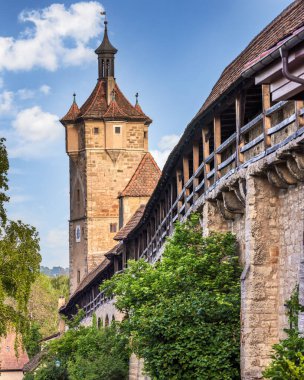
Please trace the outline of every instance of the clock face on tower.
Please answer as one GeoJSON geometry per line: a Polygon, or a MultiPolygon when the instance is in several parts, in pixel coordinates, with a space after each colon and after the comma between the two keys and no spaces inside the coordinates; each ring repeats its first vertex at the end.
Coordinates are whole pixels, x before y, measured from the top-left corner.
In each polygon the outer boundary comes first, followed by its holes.
{"type": "Polygon", "coordinates": [[[81,240],[81,230],[80,225],[77,225],[75,231],[75,236],[76,242],[80,242],[81,240]]]}

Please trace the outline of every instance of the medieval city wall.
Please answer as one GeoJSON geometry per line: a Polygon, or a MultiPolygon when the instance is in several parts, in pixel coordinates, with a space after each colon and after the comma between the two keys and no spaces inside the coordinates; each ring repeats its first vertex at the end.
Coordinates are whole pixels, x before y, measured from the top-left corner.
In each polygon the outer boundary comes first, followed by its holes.
{"type": "MultiPolygon", "coordinates": [[[[197,209],[201,214],[201,223],[205,236],[213,231],[230,231],[236,234],[240,261],[244,269],[241,278],[241,367],[243,380],[262,379],[262,371],[269,364],[272,345],[285,337],[284,328],[288,327],[288,323],[285,304],[295,288],[299,283],[300,289],[300,299],[303,299],[303,250],[304,208],[303,204],[304,186],[302,182],[283,188],[279,188],[269,181],[267,175],[260,170],[266,163],[262,161],[240,171],[222,184],[219,189],[215,189],[205,198],[197,209]],[[246,194],[243,207],[234,214],[225,212],[220,206],[220,202],[216,201],[221,191],[235,183],[237,177],[245,184],[246,194]]],[[[299,320],[303,325],[303,317],[299,320]]]]}

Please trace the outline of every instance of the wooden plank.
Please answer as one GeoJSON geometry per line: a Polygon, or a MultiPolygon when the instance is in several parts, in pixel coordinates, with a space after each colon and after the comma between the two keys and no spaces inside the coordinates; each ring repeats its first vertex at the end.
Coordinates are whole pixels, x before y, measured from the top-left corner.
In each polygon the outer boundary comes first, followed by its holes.
{"type": "Polygon", "coordinates": [[[242,135],[248,132],[260,122],[263,118],[263,113],[261,113],[261,114],[257,116],[252,120],[242,127],[240,131],[242,135]]]}
{"type": "Polygon", "coordinates": [[[253,140],[247,144],[243,146],[240,150],[243,154],[246,150],[247,151],[259,143],[264,140],[264,133],[262,133],[253,140]]]}
{"type": "Polygon", "coordinates": [[[271,102],[270,85],[266,84],[262,84],[262,95],[263,115],[263,122],[264,142],[264,148],[266,149],[271,146],[271,139],[267,132],[271,127],[271,117],[266,115],[266,111],[271,107],[271,102]]]}
{"type": "Polygon", "coordinates": [[[302,110],[304,106],[304,101],[300,100],[302,101],[296,101],[295,104],[296,124],[298,130],[300,128],[304,125],[304,120],[302,110]]]}
{"type": "Polygon", "coordinates": [[[231,163],[236,159],[236,152],[235,152],[230,156],[218,166],[218,169],[221,170],[227,166],[231,163]]]}
{"type": "Polygon", "coordinates": [[[271,107],[266,110],[265,112],[266,116],[269,116],[275,112],[279,110],[289,102],[287,101],[283,101],[279,102],[275,104],[271,107]]]}
{"type": "MultiPolygon", "coordinates": [[[[219,115],[215,115],[214,118],[214,151],[217,152],[217,150],[221,144],[221,120],[219,115]]],[[[214,162],[215,176],[215,180],[216,180],[221,176],[220,171],[218,171],[218,166],[221,162],[221,154],[216,152],[214,162]]]]}
{"type": "Polygon", "coordinates": [[[208,130],[207,128],[203,128],[202,131],[202,135],[203,151],[204,169],[204,176],[205,190],[207,190],[209,183],[207,179],[207,176],[210,171],[210,165],[206,160],[207,158],[210,154],[210,146],[208,136],[208,130]]]}
{"type": "Polygon", "coordinates": [[[217,152],[217,153],[221,153],[234,143],[235,143],[237,135],[236,132],[234,133],[218,147],[217,152]]]}
{"type": "Polygon", "coordinates": [[[269,128],[267,132],[269,136],[279,131],[290,124],[294,121],[296,120],[296,115],[294,114],[289,117],[285,119],[281,122],[270,128],[269,128]]]}
{"type": "Polygon", "coordinates": [[[244,109],[245,106],[244,95],[242,91],[241,93],[237,95],[235,102],[236,118],[236,135],[235,139],[236,143],[236,152],[235,150],[236,155],[235,159],[236,163],[236,166],[238,166],[242,163],[243,163],[244,159],[243,155],[240,150],[244,143],[243,139],[241,135],[241,129],[243,125],[244,121],[244,114],[245,110],[244,109]]]}

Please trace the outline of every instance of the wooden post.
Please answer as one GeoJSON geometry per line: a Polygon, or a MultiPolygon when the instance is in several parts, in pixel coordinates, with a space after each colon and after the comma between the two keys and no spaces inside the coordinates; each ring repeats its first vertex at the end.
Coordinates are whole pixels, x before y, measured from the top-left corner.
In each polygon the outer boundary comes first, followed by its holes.
{"type": "Polygon", "coordinates": [[[214,160],[215,178],[215,182],[219,177],[220,179],[221,174],[219,170],[218,172],[218,166],[221,162],[221,154],[216,153],[217,148],[220,146],[221,142],[221,120],[219,115],[216,115],[214,118],[214,160]]]}
{"type": "Polygon", "coordinates": [[[295,101],[295,105],[296,123],[297,129],[298,129],[304,126],[304,120],[303,116],[300,116],[299,113],[302,108],[304,108],[304,101],[295,101]]]}
{"type": "MultiPolygon", "coordinates": [[[[180,169],[177,169],[176,171],[176,175],[177,191],[177,197],[179,197],[179,196],[182,191],[182,173],[180,169]]],[[[178,211],[178,215],[180,211],[180,209],[182,206],[182,200],[178,201],[178,206],[177,204],[178,211]]]]}
{"type": "Polygon", "coordinates": [[[243,155],[240,151],[241,148],[244,144],[244,142],[240,132],[244,122],[244,111],[245,103],[244,94],[242,91],[241,93],[237,95],[235,103],[236,117],[236,156],[235,165],[236,167],[243,163],[244,159],[243,155]]]}
{"type": "MultiPolygon", "coordinates": [[[[199,142],[197,141],[195,141],[193,145],[193,174],[198,170],[199,166],[199,142]]],[[[195,188],[198,186],[199,182],[198,178],[193,177],[193,201],[196,201],[198,197],[198,196],[195,192],[195,188]]]]}
{"type": "Polygon", "coordinates": [[[122,259],[122,269],[125,269],[126,267],[127,262],[125,261],[127,261],[126,258],[126,248],[125,244],[123,244],[122,259]]]}
{"type": "Polygon", "coordinates": [[[265,149],[266,149],[271,146],[271,138],[267,133],[268,130],[271,126],[271,118],[270,116],[266,116],[266,110],[270,108],[271,104],[270,85],[266,84],[262,84],[262,94],[263,114],[263,120],[264,140],[264,145],[265,149]]]}
{"type": "Polygon", "coordinates": [[[209,186],[209,182],[207,178],[207,176],[210,171],[210,164],[208,164],[206,163],[206,159],[210,154],[210,147],[208,135],[208,129],[203,127],[202,132],[203,151],[204,169],[204,191],[206,191],[209,186]]]}
{"type": "MultiPolygon", "coordinates": [[[[183,156],[183,168],[184,186],[189,180],[189,160],[187,156],[183,156]]],[[[190,194],[189,189],[185,189],[184,196],[185,212],[187,211],[188,207],[187,198],[189,195],[190,194]]]]}

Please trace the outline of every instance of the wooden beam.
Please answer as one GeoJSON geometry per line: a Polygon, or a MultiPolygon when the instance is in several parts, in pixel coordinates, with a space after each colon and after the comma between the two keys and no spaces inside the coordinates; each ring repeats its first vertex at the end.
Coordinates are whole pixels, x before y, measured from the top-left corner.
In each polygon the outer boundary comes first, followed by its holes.
{"type": "Polygon", "coordinates": [[[267,133],[268,129],[272,128],[271,127],[271,116],[267,116],[265,111],[271,107],[271,100],[270,85],[266,84],[262,84],[262,95],[263,115],[263,123],[264,141],[264,145],[265,149],[266,149],[271,146],[271,138],[267,133]]]}
{"type": "MultiPolygon", "coordinates": [[[[176,172],[176,179],[177,193],[177,197],[179,196],[182,191],[183,186],[182,183],[182,173],[180,169],[177,169],[176,172]]],[[[179,211],[182,206],[182,201],[180,200],[177,207],[178,209],[178,214],[179,212],[179,211]]]]}
{"type": "MultiPolygon", "coordinates": [[[[198,170],[199,166],[199,141],[195,141],[193,144],[193,174],[198,170]]],[[[193,192],[194,202],[198,197],[198,195],[194,192],[199,183],[199,179],[198,178],[194,178],[193,181],[193,192]]]]}
{"type": "Polygon", "coordinates": [[[209,180],[208,182],[207,176],[210,171],[210,164],[208,164],[206,163],[206,159],[210,154],[210,147],[208,135],[208,128],[203,128],[202,131],[203,152],[204,168],[204,190],[206,191],[209,185],[209,180]]]}
{"type": "Polygon", "coordinates": [[[243,91],[241,93],[237,95],[235,102],[236,118],[236,159],[235,164],[236,162],[236,167],[240,165],[240,164],[244,162],[244,157],[240,150],[244,144],[243,137],[242,139],[240,131],[243,126],[244,122],[245,100],[243,91]]]}
{"type": "Polygon", "coordinates": [[[214,151],[215,153],[214,158],[215,178],[215,182],[219,177],[220,179],[221,174],[219,170],[218,172],[218,166],[221,162],[221,154],[217,153],[216,152],[217,148],[221,145],[221,120],[219,115],[216,115],[214,118],[214,151]]]}
{"type": "Polygon", "coordinates": [[[298,129],[302,127],[304,124],[304,117],[299,114],[301,109],[304,108],[304,101],[295,101],[295,107],[296,121],[296,125],[298,129]]]}

